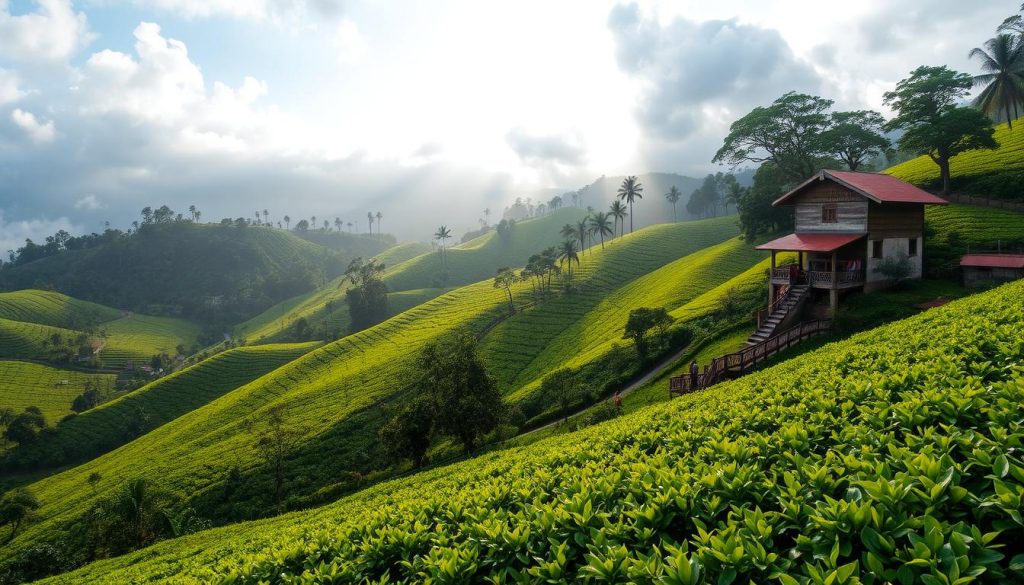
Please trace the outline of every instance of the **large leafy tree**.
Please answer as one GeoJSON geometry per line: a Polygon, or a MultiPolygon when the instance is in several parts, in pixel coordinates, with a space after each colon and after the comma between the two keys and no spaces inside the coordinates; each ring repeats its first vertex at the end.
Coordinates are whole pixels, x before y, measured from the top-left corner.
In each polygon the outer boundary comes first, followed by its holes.
{"type": "Polygon", "coordinates": [[[496,383],[487,371],[477,351],[476,339],[465,330],[459,330],[440,340],[425,347],[417,362],[417,369],[421,374],[420,385],[423,393],[429,397],[434,410],[434,420],[437,431],[456,437],[467,451],[471,450],[480,436],[488,432],[497,425],[503,412],[503,403],[496,383]]]}
{"type": "MultiPolygon", "coordinates": [[[[509,267],[500,267],[496,272],[493,282],[493,287],[503,289],[506,294],[511,313],[515,313],[515,309],[511,288],[519,279],[514,270],[509,267]]],[[[536,257],[539,259],[539,255],[536,257]]]]}
{"type": "Polygon", "coordinates": [[[362,258],[355,258],[350,263],[345,272],[346,279],[352,286],[346,292],[353,331],[358,331],[376,324],[387,318],[389,313],[387,293],[388,289],[382,278],[385,265],[372,258],[369,262],[363,262],[362,258]]]}
{"type": "Polygon", "coordinates": [[[633,205],[635,200],[642,199],[643,193],[643,186],[637,176],[629,176],[624,179],[622,184],[618,190],[617,195],[619,199],[626,202],[629,207],[630,227],[631,234],[633,231],[633,205]]]}
{"type": "Polygon", "coordinates": [[[905,150],[929,156],[940,169],[943,194],[948,194],[950,187],[949,160],[956,154],[975,149],[994,148],[998,146],[993,137],[994,131],[991,120],[974,108],[959,107],[957,103],[966,98],[974,80],[970,75],[956,72],[946,67],[922,66],[912,72],[910,77],[900,81],[894,90],[884,94],[884,102],[898,114],[886,124],[886,130],[902,129],[904,133],[899,140],[900,147],[905,150]]]}
{"type": "Polygon", "coordinates": [[[784,207],[774,207],[771,203],[788,189],[791,179],[771,163],[766,163],[761,165],[755,173],[753,184],[750,188],[737,190],[737,207],[741,226],[747,239],[753,239],[758,233],[779,231],[792,228],[793,216],[791,209],[784,207]]]}
{"type": "Polygon", "coordinates": [[[24,488],[16,488],[4,494],[0,502],[0,526],[7,525],[11,526],[8,542],[14,539],[20,527],[28,519],[33,511],[39,508],[40,504],[34,494],[24,488]]]}
{"type": "Polygon", "coordinates": [[[1024,101],[1024,43],[1018,35],[1000,34],[985,43],[984,48],[973,48],[969,56],[980,60],[983,73],[973,77],[974,86],[983,86],[983,91],[972,101],[974,105],[993,118],[1003,114],[1011,130],[1013,120],[1019,116],[1019,107],[1024,101]]]}
{"type": "Polygon", "coordinates": [[[795,182],[801,181],[816,173],[820,158],[827,152],[821,137],[829,125],[828,111],[834,102],[823,98],[789,91],[768,106],[758,107],[732,124],[723,145],[714,156],[713,162],[728,164],[734,166],[747,162],[759,164],[770,162],[795,182]]]}
{"type": "Polygon", "coordinates": [[[637,351],[642,356],[646,356],[648,349],[648,334],[653,329],[663,333],[674,320],[663,307],[653,308],[640,307],[630,311],[624,330],[624,338],[628,338],[634,341],[637,351]]]}
{"type": "Polygon", "coordinates": [[[823,149],[826,153],[843,161],[851,171],[856,171],[870,158],[881,154],[891,147],[891,141],[882,134],[885,121],[880,113],[868,110],[857,110],[859,111],[836,112],[831,115],[830,125],[822,134],[823,149]]]}

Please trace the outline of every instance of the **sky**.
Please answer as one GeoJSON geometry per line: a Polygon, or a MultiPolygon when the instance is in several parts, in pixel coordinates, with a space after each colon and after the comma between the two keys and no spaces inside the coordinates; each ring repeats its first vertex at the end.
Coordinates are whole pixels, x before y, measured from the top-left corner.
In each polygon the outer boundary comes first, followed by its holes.
{"type": "Polygon", "coordinates": [[[710,162],[733,120],[793,89],[835,99],[837,109],[884,109],[881,95],[919,65],[943,65],[976,74],[967,53],[993,35],[996,25],[1020,7],[1017,0],[967,3],[957,0],[832,2],[826,0],[625,2],[597,0],[486,2],[467,0],[405,1],[359,0],[0,0],[0,253],[63,228],[74,233],[101,231],[106,222],[125,229],[144,206],[198,207],[206,222],[268,210],[271,218],[338,217],[365,231],[367,211],[383,213],[383,229],[406,239],[425,239],[442,222],[458,234],[475,227],[483,209],[500,210],[515,198],[584,186],[599,176],[671,171],[696,177],[723,169],[710,162]]]}

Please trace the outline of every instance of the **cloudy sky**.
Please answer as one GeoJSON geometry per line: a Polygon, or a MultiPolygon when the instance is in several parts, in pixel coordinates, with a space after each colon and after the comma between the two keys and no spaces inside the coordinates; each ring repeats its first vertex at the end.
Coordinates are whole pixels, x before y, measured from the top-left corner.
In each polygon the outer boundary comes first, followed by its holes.
{"type": "Polygon", "coordinates": [[[830,2],[818,0],[666,2],[409,0],[0,0],[0,251],[61,228],[77,232],[99,230],[105,220],[124,228],[143,206],[167,204],[179,211],[194,203],[208,221],[268,209],[273,218],[318,216],[365,222],[366,211],[382,211],[385,230],[420,239],[443,221],[460,233],[473,226],[483,208],[501,209],[512,197],[545,188],[581,187],[601,175],[663,171],[697,175],[718,169],[709,162],[732,120],[792,89],[832,97],[841,108],[881,107],[881,95],[919,64],[943,64],[974,73],[966,53],[991,36],[996,24],[1019,8],[1019,0],[966,3],[960,0],[830,2]]]}

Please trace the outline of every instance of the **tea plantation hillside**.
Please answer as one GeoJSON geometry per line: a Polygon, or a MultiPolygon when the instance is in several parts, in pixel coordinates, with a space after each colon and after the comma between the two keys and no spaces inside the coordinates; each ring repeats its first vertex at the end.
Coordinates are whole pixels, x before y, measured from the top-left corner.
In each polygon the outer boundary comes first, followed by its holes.
{"type": "MultiPolygon", "coordinates": [[[[998,197],[1020,201],[1024,200],[1024,133],[1011,131],[1006,123],[997,126],[994,137],[999,144],[999,148],[992,150],[971,150],[950,158],[951,181],[953,190],[969,195],[998,197]]],[[[939,189],[941,185],[938,166],[927,156],[921,156],[889,168],[885,172],[904,180],[926,188],[939,189]]]]}
{"type": "MultiPolygon", "coordinates": [[[[5,457],[2,463],[4,469],[51,468],[86,459],[111,450],[138,437],[270,372],[312,350],[316,343],[253,346],[227,350],[187,368],[155,381],[135,391],[61,422],[40,442],[19,447],[5,457]]],[[[21,383],[5,373],[14,362],[0,362],[0,386],[6,392],[18,388],[21,383]]],[[[73,394],[81,393],[81,378],[90,375],[69,373],[36,365],[52,375],[63,374],[79,389],[73,394]]],[[[43,407],[24,396],[22,402],[43,407]]],[[[63,406],[69,412],[71,396],[63,406]]],[[[30,395],[30,388],[26,387],[22,395],[30,395]]],[[[9,401],[5,394],[3,402],[9,401]]]]}
{"type": "Polygon", "coordinates": [[[112,390],[116,376],[112,374],[102,374],[60,369],[41,364],[7,360],[0,360],[0,409],[9,408],[17,413],[32,405],[40,408],[49,423],[54,424],[65,416],[72,414],[71,404],[74,399],[85,391],[87,384],[103,391],[112,390]]]}
{"type": "MultiPolygon", "coordinates": [[[[618,270],[628,269],[629,263],[611,267],[601,262],[606,255],[597,253],[581,262],[579,291],[546,302],[499,325],[485,340],[482,351],[514,398],[519,398],[544,376],[561,367],[577,367],[594,359],[615,345],[633,344],[622,339],[623,329],[630,310],[640,307],[662,307],[672,310],[749,268],[763,258],[765,254],[736,236],[725,242],[695,251],[653,271],[641,274],[624,286],[618,270]],[[518,343],[507,343],[509,339],[523,339],[518,343]]],[[[637,233],[646,237],[658,237],[659,225],[637,233]]],[[[724,227],[732,222],[716,220],[724,227]]],[[[621,245],[617,240],[609,246],[621,245]]]]}
{"type": "Polygon", "coordinates": [[[115,309],[77,299],[56,292],[31,289],[0,294],[0,318],[16,321],[35,323],[72,329],[79,329],[119,318],[122,314],[115,309]]]}
{"type": "MultiPolygon", "coordinates": [[[[39,521],[26,527],[17,540],[0,553],[1,561],[37,541],[55,539],[81,521],[85,510],[118,487],[121,477],[150,477],[183,498],[203,516],[221,521],[251,517],[268,510],[270,476],[251,448],[254,439],[246,421],[261,422],[273,406],[282,406],[289,425],[297,434],[297,442],[288,463],[287,491],[292,497],[290,505],[298,506],[331,500],[331,495],[358,487],[359,475],[380,467],[382,459],[376,433],[391,405],[407,397],[415,360],[424,345],[461,326],[477,333],[508,312],[504,293],[485,281],[446,293],[378,325],[325,346],[168,423],[110,453],[29,486],[44,504],[37,512],[39,521]],[[93,488],[85,481],[94,472],[107,479],[93,488]],[[230,478],[231,498],[223,497],[230,478]]],[[[623,284],[686,254],[731,238],[737,233],[731,217],[651,227],[628,236],[604,251],[596,250],[585,261],[605,266],[623,284]]],[[[517,302],[524,302],[531,293],[522,285],[513,292],[517,302]]]]}
{"type": "MultiPolygon", "coordinates": [[[[423,302],[444,291],[438,286],[460,286],[488,278],[501,266],[522,266],[530,256],[563,240],[558,231],[562,225],[579,220],[585,212],[578,209],[561,209],[544,217],[518,222],[508,237],[501,237],[494,231],[447,250],[447,277],[442,274],[440,252],[428,252],[430,248],[423,244],[403,244],[374,257],[386,266],[384,281],[392,292],[388,300],[393,315],[410,308],[413,301],[423,302]],[[394,292],[419,291],[398,296],[394,292]]],[[[299,319],[304,319],[313,329],[308,335],[335,338],[348,332],[348,318],[345,292],[348,286],[342,277],[313,292],[284,301],[236,327],[237,334],[252,342],[269,342],[294,336],[292,329],[299,319]]]]}
{"type": "Polygon", "coordinates": [[[256,314],[277,302],[311,290],[341,273],[351,257],[381,252],[390,245],[385,241],[368,239],[358,253],[334,251],[304,240],[285,230],[257,227],[172,222],[142,226],[137,233],[109,238],[91,248],[66,251],[0,270],[0,290],[16,290],[36,287],[41,283],[74,297],[118,308],[150,314],[180,314],[220,323],[235,323],[256,314]]]}
{"type": "Polygon", "coordinates": [[[931,206],[926,209],[926,225],[929,232],[925,241],[925,253],[930,270],[939,270],[949,273],[953,267],[958,266],[960,256],[969,250],[995,251],[999,245],[1004,250],[1024,250],[1024,214],[1006,210],[964,205],[946,205],[942,206],[931,206]]]}
{"type": "Polygon", "coordinates": [[[118,368],[123,367],[127,362],[144,363],[154,355],[161,354],[176,355],[176,348],[180,345],[185,347],[186,351],[196,345],[200,331],[199,325],[181,319],[133,314],[102,324],[100,328],[104,343],[98,353],[105,366],[118,368]]]}
{"type": "Polygon", "coordinates": [[[443,269],[441,254],[437,252],[424,254],[397,265],[383,278],[391,291],[443,286],[459,286],[479,281],[491,277],[499,266],[523,266],[529,257],[545,248],[559,244],[564,239],[559,233],[559,229],[568,222],[574,224],[586,215],[586,211],[578,208],[561,208],[542,217],[517,222],[507,236],[499,235],[496,229],[467,242],[448,247],[446,263],[443,269]]]}
{"type": "Polygon", "coordinates": [[[80,336],[79,332],[67,329],[34,323],[28,323],[0,318],[0,357],[8,359],[33,359],[46,360],[54,357],[53,348],[51,340],[56,339],[73,340],[80,336]]]}
{"type": "Polygon", "coordinates": [[[320,509],[203,532],[89,566],[50,583],[137,583],[169,579],[179,583],[476,582],[794,583],[1007,583],[1024,581],[1024,525],[1020,513],[1024,491],[1023,424],[1020,414],[1024,383],[1024,282],[1017,282],[833,344],[761,372],[591,428],[378,485],[320,509]]]}

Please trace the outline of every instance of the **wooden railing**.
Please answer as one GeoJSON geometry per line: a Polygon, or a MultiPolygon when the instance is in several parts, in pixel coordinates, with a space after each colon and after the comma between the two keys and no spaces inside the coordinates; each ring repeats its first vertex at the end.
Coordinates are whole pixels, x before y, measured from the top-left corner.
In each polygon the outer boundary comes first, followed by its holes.
{"type": "Polygon", "coordinates": [[[770,269],[770,277],[773,283],[777,283],[781,282],[790,283],[793,275],[792,268],[795,264],[786,264],[770,269]]]}
{"type": "Polygon", "coordinates": [[[742,375],[776,354],[808,338],[831,331],[833,325],[831,320],[816,320],[802,323],[758,344],[746,347],[739,352],[725,355],[715,359],[696,378],[696,386],[692,375],[670,377],[669,398],[709,387],[723,380],[730,375],[742,375]]]}
{"type": "Polygon", "coordinates": [[[757,328],[759,329],[764,321],[787,300],[789,299],[792,294],[792,288],[788,285],[783,285],[785,288],[780,296],[773,302],[768,307],[760,309],[754,312],[753,315],[757,328]]]}
{"type": "MultiPolygon", "coordinates": [[[[837,286],[841,288],[845,286],[859,285],[865,283],[865,273],[861,270],[856,271],[837,271],[836,276],[837,286]]],[[[825,288],[832,288],[832,272],[828,271],[811,271],[807,273],[808,282],[812,287],[825,288]]]]}

